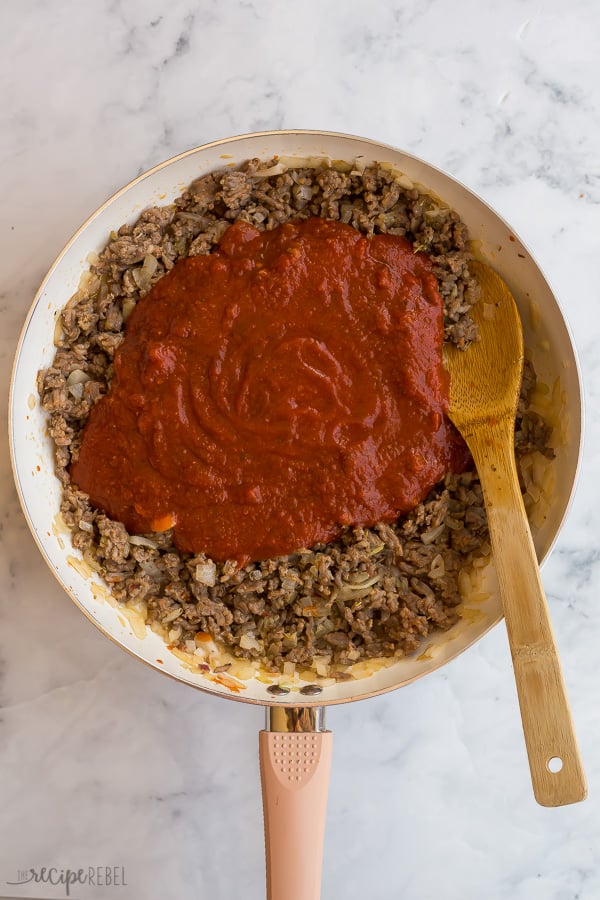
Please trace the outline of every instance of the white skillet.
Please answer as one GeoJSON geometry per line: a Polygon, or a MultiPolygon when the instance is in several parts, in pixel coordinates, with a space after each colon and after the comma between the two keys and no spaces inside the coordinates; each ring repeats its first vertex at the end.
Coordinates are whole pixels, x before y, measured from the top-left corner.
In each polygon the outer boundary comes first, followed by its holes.
{"type": "Polygon", "coordinates": [[[288,693],[252,678],[239,693],[192,669],[166,649],[164,642],[152,632],[137,634],[118,609],[104,600],[101,579],[84,571],[68,534],[55,528],[61,491],[53,469],[53,453],[44,415],[37,402],[36,371],[50,364],[54,354],[53,338],[57,314],[76,289],[90,251],[101,251],[111,230],[136,219],[145,207],[170,203],[195,177],[255,156],[269,161],[274,155],[388,162],[456,210],[470,230],[476,253],[500,273],[514,293],[523,321],[526,347],[532,352],[539,378],[552,388],[560,377],[562,429],[566,439],[555,460],[555,491],[544,523],[533,532],[539,560],[546,558],[561,528],[575,485],[582,444],[582,392],[579,368],[570,332],[550,287],[525,245],[505,222],[477,196],[448,175],[407,153],[363,138],[319,131],[277,131],[244,135],[207,144],[166,161],[131,182],[91,215],[60,253],[40,287],[27,318],[17,348],[10,393],[10,444],[15,480],[26,519],[43,556],[69,596],[102,633],[148,665],[188,685],[224,697],[269,707],[268,730],[261,733],[261,764],[267,835],[268,890],[271,900],[315,900],[319,895],[322,838],[332,734],[323,731],[323,706],[374,696],[400,687],[444,665],[474,643],[502,618],[501,605],[495,588],[487,600],[465,604],[468,613],[452,631],[427,640],[427,652],[397,662],[366,678],[321,687],[312,685],[288,693]]]}

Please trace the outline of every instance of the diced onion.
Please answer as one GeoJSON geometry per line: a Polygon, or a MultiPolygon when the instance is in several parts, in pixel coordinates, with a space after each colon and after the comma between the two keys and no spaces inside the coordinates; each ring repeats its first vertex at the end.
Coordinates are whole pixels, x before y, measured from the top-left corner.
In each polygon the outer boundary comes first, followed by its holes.
{"type": "Polygon", "coordinates": [[[244,660],[242,661],[236,661],[232,663],[228,671],[228,674],[235,678],[244,681],[255,677],[257,672],[256,663],[248,662],[244,660]]]}
{"type": "Polygon", "coordinates": [[[359,156],[354,159],[353,167],[351,171],[351,175],[363,175],[364,170],[372,163],[363,156],[359,156]]]}
{"type": "Polygon", "coordinates": [[[138,535],[133,535],[129,537],[129,543],[133,545],[142,546],[147,547],[153,549],[158,549],[158,544],[154,541],[148,538],[138,535]]]}
{"type": "Polygon", "coordinates": [[[252,177],[265,178],[281,174],[283,174],[288,167],[281,162],[278,163],[266,169],[258,170],[254,173],[252,177]]]}
{"type": "Polygon", "coordinates": [[[137,286],[140,291],[148,291],[150,287],[151,279],[155,273],[158,266],[158,262],[154,256],[150,254],[146,254],[144,258],[143,265],[135,268],[130,271],[137,286]]]}
{"type": "Polygon", "coordinates": [[[140,563],[141,570],[142,569],[146,575],[153,579],[160,579],[163,575],[162,570],[153,562],[148,562],[144,561],[140,563]]]}
{"type": "Polygon", "coordinates": [[[240,641],[240,646],[242,649],[260,651],[261,645],[254,636],[248,633],[246,633],[241,636],[240,641]]]}
{"type": "Polygon", "coordinates": [[[440,536],[443,531],[445,526],[443,522],[437,526],[421,534],[421,542],[427,545],[432,543],[440,536]]]}
{"type": "Polygon", "coordinates": [[[61,317],[58,317],[54,329],[53,338],[53,342],[54,346],[59,346],[63,339],[64,335],[62,323],[61,317]]]}
{"type": "Polygon", "coordinates": [[[429,574],[431,578],[442,578],[445,574],[445,566],[444,559],[440,553],[433,558],[429,574]]]}
{"type": "Polygon", "coordinates": [[[328,676],[331,657],[317,657],[315,661],[314,665],[316,673],[321,676],[328,676]]]}
{"type": "Polygon", "coordinates": [[[371,593],[371,588],[383,577],[381,573],[358,583],[344,582],[338,594],[338,599],[345,601],[357,601],[367,596],[371,593]]]}
{"type": "Polygon", "coordinates": [[[297,198],[303,200],[308,201],[312,198],[314,191],[313,187],[309,185],[299,185],[297,192],[297,198]]]}
{"type": "Polygon", "coordinates": [[[295,157],[279,156],[279,164],[284,166],[284,170],[290,168],[298,169],[307,168],[331,168],[332,159],[326,156],[320,157],[295,157]]]}
{"type": "Polygon", "coordinates": [[[195,580],[199,583],[211,587],[216,585],[216,568],[215,564],[211,562],[197,564],[195,568],[195,580]]]}
{"type": "Polygon", "coordinates": [[[371,587],[375,584],[381,579],[382,575],[378,574],[370,578],[366,578],[361,581],[349,582],[348,581],[344,582],[344,588],[352,591],[356,591],[371,587]]]}
{"type": "Polygon", "coordinates": [[[100,574],[102,573],[101,567],[98,561],[94,558],[92,554],[86,551],[83,555],[83,559],[90,569],[100,574]]]}
{"type": "Polygon", "coordinates": [[[180,617],[183,613],[183,608],[175,608],[162,617],[162,622],[167,623],[171,622],[180,617]]]}
{"type": "Polygon", "coordinates": [[[315,636],[317,640],[334,631],[335,627],[332,622],[328,619],[323,619],[320,623],[315,632],[315,636]]]}
{"type": "Polygon", "coordinates": [[[69,393],[77,400],[81,400],[83,396],[83,383],[77,383],[69,388],[69,393]]]}
{"type": "Polygon", "coordinates": [[[90,376],[81,369],[74,369],[69,375],[67,379],[67,386],[71,387],[72,385],[80,383],[84,383],[90,380],[90,376]]]}
{"type": "Polygon", "coordinates": [[[413,181],[404,173],[396,167],[393,163],[386,162],[379,163],[381,169],[392,173],[395,181],[397,183],[406,190],[412,190],[415,186],[413,181]]]}
{"type": "Polygon", "coordinates": [[[70,394],[77,399],[81,399],[83,395],[83,385],[87,382],[91,380],[89,375],[80,369],[75,369],[68,376],[66,383],[70,394]]]}

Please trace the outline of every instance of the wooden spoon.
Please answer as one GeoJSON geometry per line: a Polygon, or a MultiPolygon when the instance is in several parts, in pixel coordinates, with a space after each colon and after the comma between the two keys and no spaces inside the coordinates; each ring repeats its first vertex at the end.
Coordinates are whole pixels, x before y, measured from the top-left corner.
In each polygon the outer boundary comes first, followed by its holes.
{"type": "Polygon", "coordinates": [[[558,806],[580,801],[586,798],[587,789],[546,600],[518,479],[514,453],[514,427],[523,369],[523,340],[521,323],[515,302],[506,284],[493,270],[481,263],[473,263],[471,270],[481,286],[481,300],[473,307],[472,315],[479,328],[481,340],[464,352],[452,346],[445,349],[445,364],[450,374],[450,417],[469,446],[480,477],[487,513],[494,560],[497,572],[517,687],[524,733],[535,797],[542,806],[558,806]]]}

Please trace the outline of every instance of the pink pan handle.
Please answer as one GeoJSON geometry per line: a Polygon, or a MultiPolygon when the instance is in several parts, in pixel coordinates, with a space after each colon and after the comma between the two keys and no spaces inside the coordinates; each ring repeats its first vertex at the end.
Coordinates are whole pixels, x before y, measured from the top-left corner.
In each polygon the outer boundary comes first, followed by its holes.
{"type": "Polygon", "coordinates": [[[267,900],[320,900],[321,877],[327,796],[331,761],[333,736],[331,732],[261,731],[259,737],[260,761],[265,831],[267,887],[267,900]]]}

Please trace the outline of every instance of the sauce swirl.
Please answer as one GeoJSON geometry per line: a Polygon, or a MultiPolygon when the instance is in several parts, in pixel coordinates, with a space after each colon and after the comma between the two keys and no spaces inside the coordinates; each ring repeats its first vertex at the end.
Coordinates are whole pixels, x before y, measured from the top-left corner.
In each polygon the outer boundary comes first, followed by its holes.
{"type": "Polygon", "coordinates": [[[240,220],[231,226],[213,254],[180,259],[137,306],[127,322],[125,339],[116,353],[111,391],[94,406],[85,428],[79,457],[71,467],[71,479],[89,495],[93,504],[137,534],[173,529],[177,549],[242,562],[277,556],[337,538],[344,526],[389,522],[413,508],[448,471],[462,471],[469,463],[468,451],[447,418],[449,378],[442,365],[443,309],[431,261],[399,236],[365,236],[339,222],[312,217],[263,232],[240,220]]]}

